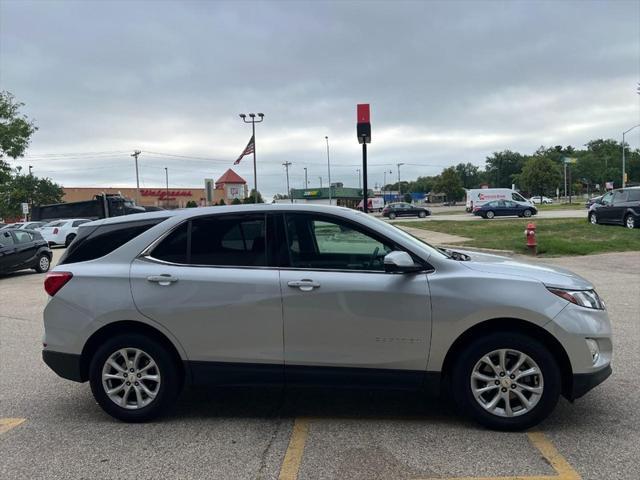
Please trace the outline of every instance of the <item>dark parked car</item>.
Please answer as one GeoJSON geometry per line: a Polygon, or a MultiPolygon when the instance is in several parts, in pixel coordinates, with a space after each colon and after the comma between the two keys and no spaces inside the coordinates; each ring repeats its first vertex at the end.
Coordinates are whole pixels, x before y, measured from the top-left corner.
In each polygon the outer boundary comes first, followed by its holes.
{"type": "Polygon", "coordinates": [[[511,216],[530,217],[533,215],[537,214],[537,210],[534,206],[522,205],[516,202],[509,200],[495,200],[487,203],[479,207],[474,208],[473,214],[484,218],[491,219],[497,216],[511,216]]]}
{"type": "Polygon", "coordinates": [[[640,227],[640,187],[631,187],[627,188],[610,191],[590,207],[588,215],[589,221],[593,224],[599,224],[599,223],[623,225],[631,229],[640,227]]]}
{"type": "Polygon", "coordinates": [[[14,271],[25,269],[33,269],[39,273],[43,273],[49,270],[52,258],[52,252],[39,232],[33,230],[9,229],[0,232],[0,274],[8,273],[14,271]]]}
{"type": "Polygon", "coordinates": [[[385,206],[382,211],[382,215],[391,219],[402,216],[415,216],[422,218],[431,215],[431,211],[426,208],[417,206],[407,203],[392,203],[385,206]]]}

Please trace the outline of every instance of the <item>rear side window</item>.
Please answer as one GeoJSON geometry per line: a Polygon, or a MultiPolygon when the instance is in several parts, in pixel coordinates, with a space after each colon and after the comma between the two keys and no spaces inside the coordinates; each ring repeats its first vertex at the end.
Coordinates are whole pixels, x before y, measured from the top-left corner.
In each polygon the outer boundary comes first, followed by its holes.
{"type": "Polygon", "coordinates": [[[16,230],[14,233],[16,239],[16,243],[21,244],[29,243],[33,241],[33,239],[30,233],[24,231],[16,230]]]}
{"type": "Polygon", "coordinates": [[[173,263],[197,265],[218,266],[236,266],[240,267],[255,266],[266,266],[266,223],[264,214],[251,214],[249,215],[227,215],[197,218],[185,223],[168,235],[154,250],[151,254],[153,258],[173,263]]]}
{"type": "Polygon", "coordinates": [[[103,225],[95,227],[80,227],[78,235],[68,248],[58,264],[74,263],[92,260],[105,256],[145,232],[165,219],[165,217],[147,220],[103,225]]]}
{"type": "Polygon", "coordinates": [[[0,246],[5,247],[9,246],[14,245],[14,241],[12,236],[10,232],[8,231],[3,231],[5,232],[0,232],[0,246]]]}
{"type": "Polygon", "coordinates": [[[640,189],[633,189],[628,191],[628,201],[640,201],[640,189]]]}

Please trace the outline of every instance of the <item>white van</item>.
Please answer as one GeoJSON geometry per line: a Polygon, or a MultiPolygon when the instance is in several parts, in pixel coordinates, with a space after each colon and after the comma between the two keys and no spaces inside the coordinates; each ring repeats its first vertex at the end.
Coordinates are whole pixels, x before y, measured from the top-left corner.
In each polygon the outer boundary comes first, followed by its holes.
{"type": "Polygon", "coordinates": [[[505,188],[488,188],[484,189],[471,189],[467,190],[466,203],[466,212],[472,212],[474,208],[479,207],[491,201],[498,200],[511,200],[524,206],[532,206],[531,202],[513,189],[505,188]]]}
{"type": "MultiPolygon", "coordinates": [[[[372,212],[376,211],[381,212],[384,207],[384,199],[381,197],[369,197],[367,203],[369,212],[372,212]]],[[[363,200],[361,200],[356,208],[361,211],[363,210],[363,200]]]]}

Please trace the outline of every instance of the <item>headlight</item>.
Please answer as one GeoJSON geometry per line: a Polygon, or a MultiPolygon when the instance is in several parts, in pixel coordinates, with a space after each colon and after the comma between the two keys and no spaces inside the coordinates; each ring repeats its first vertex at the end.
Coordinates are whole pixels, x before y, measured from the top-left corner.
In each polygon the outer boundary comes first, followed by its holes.
{"type": "Polygon", "coordinates": [[[605,306],[603,302],[595,291],[596,290],[569,290],[547,287],[548,290],[558,296],[570,302],[580,306],[588,308],[604,310],[605,306]]]}

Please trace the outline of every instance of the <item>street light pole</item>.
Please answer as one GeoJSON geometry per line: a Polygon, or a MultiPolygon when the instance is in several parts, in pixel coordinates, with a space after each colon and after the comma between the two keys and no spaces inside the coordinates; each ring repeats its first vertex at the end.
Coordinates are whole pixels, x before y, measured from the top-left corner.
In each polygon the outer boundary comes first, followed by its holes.
{"type": "Polygon", "coordinates": [[[169,192],[168,171],[168,167],[164,167],[165,171],[166,182],[165,201],[165,206],[168,206],[169,200],[169,192]]]}
{"type": "Polygon", "coordinates": [[[256,120],[256,114],[252,113],[249,113],[250,120],[246,120],[246,114],[238,114],[242,119],[244,123],[251,123],[252,127],[253,149],[253,158],[254,180],[254,203],[257,203],[258,188],[257,181],[256,151],[255,126],[256,123],[260,123],[263,121],[264,115],[263,113],[258,113],[259,120],[256,120]]]}
{"type": "Polygon", "coordinates": [[[325,136],[327,152],[328,177],[329,189],[329,205],[333,204],[332,203],[332,190],[331,181],[330,168],[330,164],[329,145],[328,136],[325,136]]]}
{"type": "Polygon", "coordinates": [[[623,132],[622,137],[622,188],[626,187],[625,186],[626,180],[626,170],[625,147],[625,135],[634,129],[640,127],[640,123],[623,132]]]}
{"type": "Polygon", "coordinates": [[[391,175],[393,173],[390,169],[387,173],[386,168],[383,173],[383,189],[382,187],[383,195],[383,203],[387,204],[386,203],[386,199],[385,195],[386,187],[386,174],[388,173],[391,175]]]}
{"type": "Polygon", "coordinates": [[[320,187],[322,190],[323,186],[323,181],[322,176],[319,176],[320,183],[320,187]]]}
{"type": "Polygon", "coordinates": [[[135,150],[133,154],[130,156],[134,157],[135,161],[136,181],[136,204],[140,205],[140,198],[139,179],[138,158],[138,157],[141,153],[141,151],[139,150],[135,150]]]}
{"type": "Polygon", "coordinates": [[[401,196],[401,186],[400,167],[405,164],[403,163],[397,163],[398,177],[398,188],[399,196],[401,196]]]}
{"type": "Polygon", "coordinates": [[[304,167],[305,177],[305,189],[309,188],[308,187],[308,182],[307,171],[307,167],[304,167]]]}
{"type": "Polygon", "coordinates": [[[356,169],[356,170],[358,173],[358,188],[361,188],[361,169],[356,169]]]}
{"type": "Polygon", "coordinates": [[[291,196],[291,192],[289,184],[289,166],[293,163],[286,161],[282,164],[285,168],[286,172],[287,191],[287,195],[290,199],[290,202],[293,203],[293,199],[291,196]]]}

